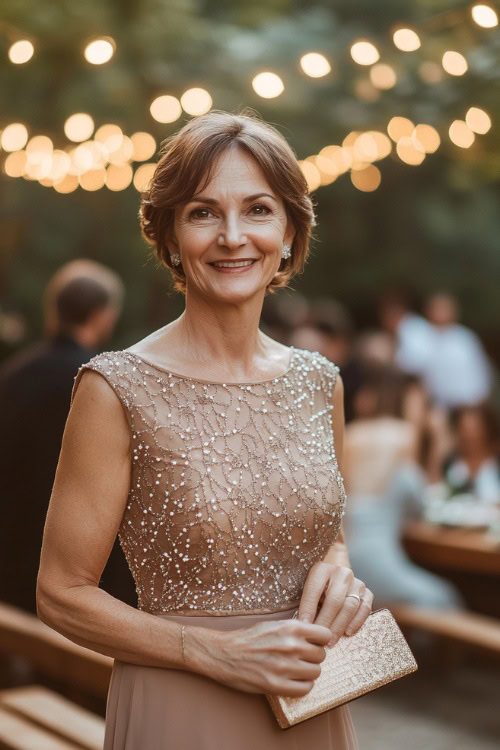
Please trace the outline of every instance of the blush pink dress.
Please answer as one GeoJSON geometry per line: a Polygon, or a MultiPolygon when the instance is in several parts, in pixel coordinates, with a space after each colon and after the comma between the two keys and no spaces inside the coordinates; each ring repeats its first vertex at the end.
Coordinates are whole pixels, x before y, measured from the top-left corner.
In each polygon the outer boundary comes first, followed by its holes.
{"type": "MultiPolygon", "coordinates": [[[[332,416],[332,402],[338,367],[318,353],[294,348],[285,374],[257,383],[216,383],[179,375],[158,366],[127,350],[99,354],[78,370],[73,389],[73,397],[83,370],[90,367],[106,379],[123,405],[131,433],[132,457],[130,490],[118,537],[137,585],[138,609],[179,623],[227,631],[267,621],[291,618],[297,609],[306,577],[313,563],[320,560],[336,539],[345,507],[345,491],[335,456],[332,416]]],[[[356,750],[357,743],[347,706],[335,709],[286,730],[280,729],[264,695],[232,689],[212,679],[182,670],[147,667],[115,660],[108,694],[104,750],[356,750]]]]}

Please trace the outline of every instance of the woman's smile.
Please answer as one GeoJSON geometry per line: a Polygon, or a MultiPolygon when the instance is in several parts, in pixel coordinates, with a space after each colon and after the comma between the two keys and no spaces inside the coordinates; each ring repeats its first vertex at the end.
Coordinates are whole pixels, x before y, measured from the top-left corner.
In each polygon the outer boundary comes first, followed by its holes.
{"type": "Polygon", "coordinates": [[[250,258],[244,259],[228,260],[219,260],[210,262],[209,265],[214,268],[214,270],[220,273],[235,273],[239,274],[244,273],[254,266],[258,259],[254,258],[250,258]]]}

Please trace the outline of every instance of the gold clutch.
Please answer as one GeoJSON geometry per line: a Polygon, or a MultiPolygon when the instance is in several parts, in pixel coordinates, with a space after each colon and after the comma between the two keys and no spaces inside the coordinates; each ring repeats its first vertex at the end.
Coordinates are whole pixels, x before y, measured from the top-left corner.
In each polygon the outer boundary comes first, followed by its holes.
{"type": "Polygon", "coordinates": [[[321,664],[321,674],[315,681],[311,690],[304,696],[295,698],[266,694],[267,698],[281,728],[285,729],[330,709],[335,708],[417,670],[417,665],[413,655],[391,612],[387,609],[380,609],[370,614],[360,629],[353,636],[342,636],[332,648],[328,649],[326,657],[321,664]]]}

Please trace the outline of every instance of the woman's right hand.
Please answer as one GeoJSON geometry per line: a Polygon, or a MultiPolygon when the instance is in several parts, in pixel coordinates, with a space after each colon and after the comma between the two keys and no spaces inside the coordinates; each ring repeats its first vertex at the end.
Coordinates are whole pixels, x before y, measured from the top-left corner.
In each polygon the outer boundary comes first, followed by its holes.
{"type": "Polygon", "coordinates": [[[320,664],[326,657],[325,647],[331,638],[331,630],[325,626],[302,622],[294,618],[260,623],[252,627],[226,632],[195,628],[186,629],[185,639],[187,656],[198,664],[195,669],[224,684],[243,691],[255,693],[268,693],[286,696],[299,697],[308,693],[321,672],[320,664]]]}

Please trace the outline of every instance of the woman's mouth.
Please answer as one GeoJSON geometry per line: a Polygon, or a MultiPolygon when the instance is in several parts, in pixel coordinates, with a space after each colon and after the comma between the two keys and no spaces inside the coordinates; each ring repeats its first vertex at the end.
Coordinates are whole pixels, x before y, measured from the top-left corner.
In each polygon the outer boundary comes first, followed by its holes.
{"type": "Polygon", "coordinates": [[[231,273],[241,273],[252,266],[256,261],[258,259],[242,259],[240,260],[234,260],[214,261],[209,264],[210,265],[220,272],[231,273]]]}

